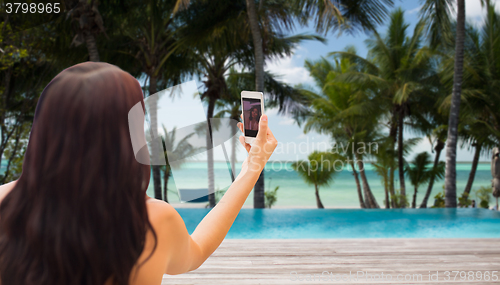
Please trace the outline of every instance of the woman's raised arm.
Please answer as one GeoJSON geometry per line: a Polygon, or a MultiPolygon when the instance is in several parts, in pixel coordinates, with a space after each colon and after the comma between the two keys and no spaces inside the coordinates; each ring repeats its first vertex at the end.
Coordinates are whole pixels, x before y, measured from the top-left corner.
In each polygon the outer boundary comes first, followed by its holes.
{"type": "MultiPolygon", "coordinates": [[[[268,126],[267,116],[263,115],[260,121],[258,134],[252,146],[244,142],[244,137],[240,135],[240,141],[248,152],[248,157],[244,162],[240,173],[221,199],[218,203],[205,217],[199,224],[191,236],[189,235],[181,218],[177,212],[171,214],[169,218],[170,227],[174,227],[179,229],[172,232],[177,236],[171,236],[171,246],[168,247],[172,249],[168,254],[169,259],[166,271],[167,274],[178,274],[193,270],[199,267],[217,248],[221,244],[248,196],[249,195],[266,163],[276,147],[277,142],[268,126]]],[[[241,131],[243,126],[240,122],[238,125],[241,131]]]]}

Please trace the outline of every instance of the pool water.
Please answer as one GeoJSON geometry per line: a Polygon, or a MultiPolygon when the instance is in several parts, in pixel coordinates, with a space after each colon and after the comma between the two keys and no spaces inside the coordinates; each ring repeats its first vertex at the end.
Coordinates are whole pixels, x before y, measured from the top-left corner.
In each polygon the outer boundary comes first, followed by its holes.
{"type": "MultiPolygon", "coordinates": [[[[242,209],[235,221],[226,238],[233,239],[304,239],[327,238],[500,238],[500,212],[484,209],[372,209],[368,210],[360,209],[242,209]]],[[[198,224],[209,211],[208,209],[184,209],[176,209],[184,220],[190,234],[192,233],[198,224]]]]}

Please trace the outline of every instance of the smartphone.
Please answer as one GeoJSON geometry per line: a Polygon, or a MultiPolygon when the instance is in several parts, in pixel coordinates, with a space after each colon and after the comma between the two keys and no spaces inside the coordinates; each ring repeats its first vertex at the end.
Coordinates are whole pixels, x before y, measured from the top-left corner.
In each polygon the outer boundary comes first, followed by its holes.
{"type": "Polygon", "coordinates": [[[264,114],[264,107],[263,94],[262,92],[248,91],[241,91],[241,102],[243,117],[243,121],[245,142],[251,144],[255,139],[257,135],[259,127],[259,123],[261,115],[264,114]]]}

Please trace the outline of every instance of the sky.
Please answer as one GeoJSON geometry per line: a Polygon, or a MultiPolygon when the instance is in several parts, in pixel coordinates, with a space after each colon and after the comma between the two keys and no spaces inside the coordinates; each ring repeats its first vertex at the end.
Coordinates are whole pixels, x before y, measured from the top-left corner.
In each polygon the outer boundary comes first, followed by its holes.
{"type": "MultiPolygon", "coordinates": [[[[369,36],[361,32],[356,35],[332,33],[323,36],[327,39],[326,44],[315,41],[310,41],[302,43],[296,48],[292,56],[267,62],[265,69],[278,76],[283,81],[291,85],[302,84],[313,86],[314,82],[304,67],[305,60],[317,60],[323,57],[327,57],[330,52],[344,50],[346,46],[354,46],[360,56],[367,56],[367,49],[364,42],[369,36]]],[[[319,134],[315,132],[304,133],[302,128],[296,124],[294,120],[286,116],[278,115],[276,109],[264,109],[269,118],[269,125],[279,143],[275,153],[271,156],[270,161],[295,161],[301,159],[306,159],[308,154],[315,150],[328,150],[331,146],[331,142],[328,136],[319,134]]],[[[176,96],[175,100],[163,109],[169,111],[169,125],[178,127],[186,126],[187,122],[191,122],[204,119],[205,113],[200,112],[203,108],[194,96],[176,96]]],[[[411,34],[418,19],[421,1],[396,1],[394,9],[400,6],[405,13],[405,21],[410,25],[408,30],[411,34]]],[[[482,26],[482,19],[486,12],[481,6],[479,0],[466,0],[466,20],[478,26],[482,26]]],[[[410,161],[418,153],[425,151],[429,152],[434,158],[431,143],[424,137],[407,157],[410,161]]],[[[458,150],[457,161],[472,162],[473,150],[462,148],[458,150]]],[[[315,34],[314,26],[296,28],[294,34],[304,33],[315,34]]],[[[243,147],[238,146],[237,157],[240,162],[247,156],[243,147]]],[[[214,154],[215,160],[225,161],[223,152],[219,147],[214,154]]],[[[386,23],[377,29],[381,36],[385,35],[386,23]]],[[[191,83],[196,84],[199,91],[203,91],[203,85],[200,81],[191,83]]],[[[409,132],[405,132],[405,138],[417,137],[409,132]]],[[[482,156],[480,161],[489,161],[489,156],[482,156]]],[[[500,12],[500,0],[495,0],[497,8],[500,12]]],[[[445,161],[445,150],[442,151],[441,160],[445,161]]],[[[230,150],[229,140],[226,144],[226,150],[230,150]]],[[[201,160],[206,160],[202,156],[201,160]]]]}

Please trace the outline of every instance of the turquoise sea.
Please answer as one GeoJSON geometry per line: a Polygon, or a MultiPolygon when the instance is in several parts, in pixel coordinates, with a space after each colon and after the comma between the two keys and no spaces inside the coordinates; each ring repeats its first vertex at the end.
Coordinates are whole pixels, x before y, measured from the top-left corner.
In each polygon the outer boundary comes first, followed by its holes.
{"type": "MultiPolygon", "coordinates": [[[[313,186],[305,183],[289,165],[292,163],[268,162],[265,171],[265,184],[266,190],[273,189],[278,186],[276,207],[315,207],[316,203],[313,186]]],[[[337,173],[329,186],[320,187],[320,196],[325,208],[359,208],[359,203],[357,195],[355,181],[351,171],[347,169],[337,173]]],[[[176,171],[169,181],[169,202],[175,203],[179,202],[175,181],[179,181],[179,186],[188,184],[189,188],[207,188],[206,162],[187,162],[181,169],[176,171]]],[[[383,207],[385,196],[380,177],[372,169],[371,164],[367,163],[365,167],[369,183],[379,205],[383,207]]],[[[479,163],[473,186],[473,191],[481,186],[491,186],[491,176],[490,163],[479,163]]],[[[221,190],[226,190],[228,185],[227,181],[218,177],[228,177],[228,170],[226,162],[215,162],[214,166],[215,176],[215,188],[221,190]]],[[[457,163],[457,192],[461,193],[465,187],[471,167],[471,163],[457,163]]],[[[443,190],[444,180],[436,181],[428,203],[428,207],[432,205],[436,194],[443,190]]],[[[424,185],[419,188],[417,197],[418,206],[425,194],[428,185],[424,185]]],[[[413,194],[413,188],[407,179],[406,184],[408,198],[411,199],[413,194]]],[[[153,184],[152,178],[148,190],[148,196],[154,197],[153,184]]],[[[253,206],[253,193],[251,193],[244,205],[253,206]]],[[[241,163],[236,163],[236,172],[239,173],[241,163]]],[[[400,184],[396,180],[396,187],[400,184]]],[[[5,161],[1,161],[4,167],[5,161]]],[[[472,199],[476,198],[473,193],[472,199]]]]}
{"type": "MultiPolygon", "coordinates": [[[[277,198],[276,207],[316,207],[314,191],[314,186],[306,184],[291,168],[290,163],[268,162],[265,171],[265,184],[266,190],[273,189],[277,186],[281,187],[277,192],[277,198]]],[[[320,188],[320,196],[325,208],[359,208],[356,186],[352,171],[344,170],[335,175],[330,185],[320,188]]],[[[189,162],[184,164],[182,169],[175,171],[173,178],[169,182],[169,202],[175,203],[179,201],[173,179],[184,185],[188,184],[190,188],[207,188],[206,162],[189,162]]],[[[370,186],[380,206],[383,207],[385,196],[380,177],[373,171],[371,165],[367,162],[365,169],[370,186]]],[[[491,186],[491,176],[490,163],[479,163],[473,186],[473,191],[481,186],[491,186]]],[[[457,163],[457,192],[461,193],[465,187],[471,167],[471,163],[457,163]]],[[[226,190],[227,185],[217,177],[229,175],[226,162],[215,162],[215,185],[216,189],[226,190]]],[[[428,202],[428,206],[432,206],[436,194],[443,190],[444,180],[434,182],[434,187],[428,202]]],[[[417,196],[417,206],[421,203],[428,185],[424,185],[419,188],[417,196]]],[[[406,185],[408,199],[412,199],[413,187],[407,179],[406,185]]],[[[253,193],[251,193],[244,205],[253,206],[253,193]]],[[[148,195],[154,197],[152,179],[148,189],[148,195]]],[[[239,172],[240,162],[237,166],[237,174],[239,172]]],[[[472,199],[476,199],[473,193],[472,199]]],[[[395,184],[399,185],[398,179],[395,184]]]]}

